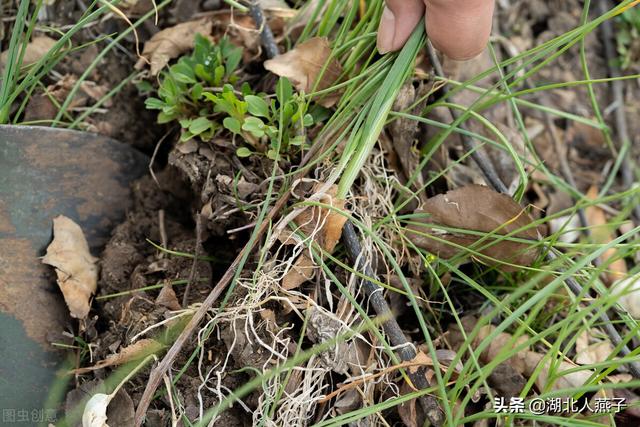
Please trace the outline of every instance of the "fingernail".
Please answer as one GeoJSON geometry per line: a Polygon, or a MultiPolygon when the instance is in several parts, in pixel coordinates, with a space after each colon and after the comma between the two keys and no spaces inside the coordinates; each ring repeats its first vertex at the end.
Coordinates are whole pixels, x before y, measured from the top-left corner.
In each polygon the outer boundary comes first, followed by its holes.
{"type": "Polygon", "coordinates": [[[393,13],[389,8],[385,6],[382,15],[377,37],[377,48],[380,54],[384,54],[392,50],[395,32],[396,19],[393,13]]]}

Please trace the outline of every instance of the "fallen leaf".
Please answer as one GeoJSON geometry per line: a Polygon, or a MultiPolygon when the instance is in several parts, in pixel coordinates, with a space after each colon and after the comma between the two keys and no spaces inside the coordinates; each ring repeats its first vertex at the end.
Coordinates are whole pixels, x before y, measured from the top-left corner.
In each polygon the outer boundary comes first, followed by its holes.
{"type": "MultiPolygon", "coordinates": [[[[347,218],[336,211],[316,206],[309,206],[296,217],[294,221],[305,236],[313,236],[316,243],[329,253],[333,252],[341,236],[342,230],[347,218]]],[[[292,267],[283,278],[282,286],[288,290],[296,288],[306,281],[312,279],[317,267],[306,250],[297,259],[292,267]]],[[[329,201],[325,203],[339,210],[344,210],[345,200],[336,198],[337,186],[333,185],[327,192],[329,201]]],[[[281,239],[285,244],[295,244],[295,240],[291,234],[281,239]]],[[[323,184],[319,183],[314,189],[315,191],[323,184]]]]}
{"type": "Polygon", "coordinates": [[[140,359],[158,351],[163,346],[159,342],[153,339],[142,339],[130,345],[121,349],[119,353],[113,354],[98,362],[94,366],[81,368],[73,370],[73,374],[82,374],[107,367],[125,364],[131,361],[140,359]]]}
{"type": "Polygon", "coordinates": [[[612,293],[615,293],[618,297],[617,302],[635,319],[640,319],[640,274],[639,274],[622,279],[620,279],[613,283],[611,287],[612,293]]]}
{"type": "MultiPolygon", "coordinates": [[[[417,427],[423,424],[418,422],[418,409],[416,403],[417,399],[413,398],[398,405],[397,410],[400,417],[404,425],[408,427],[417,427]]],[[[410,393],[414,391],[406,382],[401,385],[401,395],[405,395],[410,393]]],[[[422,413],[419,415],[423,416],[422,411],[419,411],[422,413]]],[[[420,410],[423,408],[419,408],[420,410]]]]}
{"type": "Polygon", "coordinates": [[[415,366],[410,366],[409,369],[410,372],[415,374],[424,366],[433,366],[433,360],[422,351],[418,351],[415,357],[408,362],[415,366]]]}
{"type": "Polygon", "coordinates": [[[182,309],[181,305],[171,284],[165,283],[155,301],[156,303],[169,309],[175,311],[182,309]]]}
{"type": "Polygon", "coordinates": [[[575,360],[577,364],[584,365],[593,364],[603,362],[613,353],[613,347],[608,340],[597,341],[590,344],[589,334],[585,330],[579,337],[576,342],[576,356],[575,360]]]}
{"type": "Polygon", "coordinates": [[[88,315],[90,308],[90,301],[92,294],[96,291],[98,270],[95,264],[97,260],[90,254],[88,244],[80,227],[70,219],[62,215],[53,219],[54,237],[52,243],[48,246],[46,254],[41,261],[54,267],[57,275],[57,282],[61,290],[72,317],[83,319],[88,315]]]}
{"type": "MultiPolygon", "coordinates": [[[[78,78],[73,75],[67,74],[56,82],[46,87],[44,93],[34,94],[30,98],[25,111],[25,121],[43,120],[52,119],[55,117],[59,109],[59,105],[51,100],[63,103],[76,83],[78,78]]],[[[69,105],[70,109],[86,105],[88,98],[86,94],[81,91],[77,91],[69,105]]]]}
{"type": "Polygon", "coordinates": [[[565,371],[577,368],[579,365],[566,361],[560,361],[559,364],[554,360],[548,358],[543,362],[540,361],[544,358],[544,355],[531,351],[527,351],[527,369],[523,374],[529,378],[538,367],[539,363],[545,363],[540,369],[539,373],[535,380],[535,383],[539,390],[546,390],[549,378],[549,374],[553,367],[553,376],[554,380],[550,389],[554,391],[577,388],[582,386],[588,382],[594,371],[586,369],[568,373],[564,373],[565,371]]]}
{"type": "Polygon", "coordinates": [[[316,266],[314,262],[306,253],[302,253],[296,260],[291,268],[284,277],[282,283],[282,287],[286,290],[291,290],[297,288],[303,283],[314,278],[316,266]]]}
{"type": "MultiPolygon", "coordinates": [[[[525,227],[525,229],[511,235],[510,237],[537,241],[537,229],[531,225],[533,220],[510,196],[496,192],[488,187],[477,185],[469,185],[431,198],[415,213],[424,215],[412,221],[422,223],[409,225],[409,239],[418,246],[444,258],[450,258],[460,253],[460,249],[451,244],[458,245],[467,248],[482,239],[478,246],[486,248],[476,250],[486,256],[499,261],[528,266],[538,257],[539,250],[528,244],[509,240],[500,240],[500,235],[508,234],[525,227]],[[493,233],[494,236],[481,237],[461,232],[447,231],[430,225],[436,225],[484,233],[493,233]]],[[[514,270],[513,267],[500,264],[500,268],[506,271],[514,270]]]]}
{"type": "MultiPolygon", "coordinates": [[[[342,73],[342,67],[336,58],[330,58],[332,52],[327,37],[314,37],[298,45],[293,49],[264,62],[264,67],[276,75],[290,79],[298,91],[303,91],[307,93],[326,89],[332,86],[342,73]]],[[[324,96],[316,100],[320,104],[326,107],[332,106],[340,98],[335,93],[330,96],[324,96]]]]}
{"type": "MultiPolygon", "coordinates": [[[[32,64],[37,62],[51,50],[57,41],[47,36],[39,36],[33,38],[27,45],[25,51],[22,64],[24,66],[32,64]]],[[[0,68],[3,68],[8,58],[9,52],[6,50],[0,54],[0,68]]]]}
{"type": "MultiPolygon", "coordinates": [[[[80,85],[80,87],[84,93],[88,95],[92,99],[96,101],[100,101],[109,92],[109,88],[104,85],[99,85],[92,81],[83,81],[80,85]]],[[[108,99],[103,102],[103,107],[110,107],[112,104],[112,100],[108,99]]]]}
{"type": "Polygon", "coordinates": [[[200,34],[206,37],[210,34],[212,28],[212,24],[211,20],[205,18],[197,20],[185,22],[165,29],[155,34],[146,42],[142,54],[142,58],[136,64],[136,69],[141,69],[146,62],[150,63],[150,72],[152,76],[157,75],[164,66],[166,66],[170,60],[177,57],[193,48],[196,34],[200,34]]]}
{"type": "MultiPolygon", "coordinates": [[[[608,223],[605,211],[597,205],[590,205],[585,210],[585,214],[589,229],[591,238],[595,244],[605,245],[614,240],[613,228],[608,223]]],[[[619,257],[611,262],[603,274],[603,278],[606,283],[610,285],[617,280],[626,277],[627,272],[626,261],[619,257]]],[[[608,260],[617,257],[617,252],[616,248],[611,247],[604,252],[600,258],[603,264],[606,264],[608,260]]],[[[598,197],[598,190],[595,186],[591,186],[586,194],[586,198],[590,200],[596,200],[598,197]]]]}
{"type": "MultiPolygon", "coordinates": [[[[553,368],[553,383],[550,389],[556,391],[579,387],[585,384],[592,375],[594,371],[586,369],[561,375],[565,371],[579,367],[575,364],[564,360],[558,362],[552,358],[545,358],[545,355],[525,348],[517,352],[504,362],[508,364],[516,371],[528,379],[538,370],[538,375],[535,379],[535,383],[539,390],[546,389],[551,369],[553,368]],[[538,366],[543,363],[542,367],[538,366]]],[[[480,361],[484,364],[488,364],[504,353],[505,348],[514,349],[520,346],[530,339],[527,335],[521,335],[515,340],[511,334],[501,332],[491,339],[490,343],[483,351],[480,356],[480,361]]],[[[471,344],[472,348],[477,348],[482,342],[486,342],[491,334],[495,331],[496,327],[492,325],[484,325],[480,330],[471,344]]],[[[457,325],[450,325],[449,330],[449,340],[454,349],[458,349],[465,340],[457,325]]],[[[463,327],[467,333],[471,332],[474,328],[476,320],[472,315],[461,319],[463,327]]]]}

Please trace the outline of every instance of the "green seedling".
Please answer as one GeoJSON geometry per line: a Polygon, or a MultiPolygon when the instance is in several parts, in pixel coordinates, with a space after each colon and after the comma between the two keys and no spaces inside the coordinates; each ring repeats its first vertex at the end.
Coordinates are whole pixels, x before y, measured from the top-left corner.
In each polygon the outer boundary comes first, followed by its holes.
{"type": "Polygon", "coordinates": [[[255,154],[263,154],[275,160],[278,137],[282,135],[281,149],[283,153],[291,153],[290,149],[303,147],[306,141],[304,129],[313,124],[313,118],[307,111],[307,105],[303,94],[295,93],[288,79],[280,79],[277,84],[275,97],[262,93],[256,94],[247,82],[241,84],[235,74],[242,57],[242,50],[232,44],[225,38],[215,45],[202,35],[197,35],[194,50],[191,55],[182,57],[166,71],[161,74],[157,97],[149,97],[146,101],[147,108],[159,110],[158,123],[178,122],[182,128],[181,142],[196,138],[206,142],[226,133],[235,140],[236,135],[247,144],[237,148],[237,156],[245,157],[255,154]]]}

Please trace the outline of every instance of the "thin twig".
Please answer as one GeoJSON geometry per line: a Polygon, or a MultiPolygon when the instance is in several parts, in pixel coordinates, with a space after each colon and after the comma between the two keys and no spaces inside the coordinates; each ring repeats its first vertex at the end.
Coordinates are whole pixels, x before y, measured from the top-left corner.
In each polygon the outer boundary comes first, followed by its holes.
{"type": "MultiPolygon", "coordinates": [[[[492,164],[480,156],[473,157],[485,176],[487,180],[495,190],[502,193],[506,193],[507,188],[498,176],[492,164]]],[[[616,346],[622,344],[622,339],[618,332],[612,324],[610,319],[607,314],[604,312],[599,315],[608,336],[612,343],[616,346]]],[[[583,288],[573,277],[569,276],[563,280],[576,297],[583,294],[583,288]]],[[[434,50],[429,44],[430,59],[434,68],[435,72],[438,77],[444,78],[441,64],[434,50]]],[[[640,378],[640,362],[628,362],[627,366],[632,375],[637,378],[640,378]]],[[[477,153],[475,140],[468,137],[465,147],[468,143],[473,153],[477,153]]],[[[557,260],[557,256],[551,251],[547,251],[546,260],[550,263],[557,260]]],[[[620,352],[624,357],[631,353],[627,345],[622,345],[620,352]]],[[[450,108],[451,113],[455,118],[456,111],[450,108]]],[[[585,308],[589,309],[593,303],[591,303],[585,308]]]]}
{"type": "Polygon", "coordinates": [[[270,28],[267,24],[262,9],[256,1],[249,0],[249,12],[260,32],[261,41],[268,57],[272,58],[278,55],[279,51],[272,32],[270,28]]]}
{"type": "MultiPolygon", "coordinates": [[[[413,345],[407,339],[395,318],[382,292],[382,288],[369,280],[363,279],[361,285],[370,304],[378,316],[385,320],[382,325],[384,331],[402,361],[408,362],[414,359],[417,354],[413,345]]],[[[360,256],[362,248],[353,225],[350,221],[346,221],[342,233],[342,239],[353,262],[359,263],[353,269],[358,270],[364,270],[365,277],[375,277],[369,264],[363,262],[360,256]]],[[[440,426],[444,424],[444,416],[434,396],[426,395],[421,397],[419,401],[427,417],[433,426],[440,426]]],[[[424,369],[418,369],[413,372],[409,370],[409,376],[414,385],[419,389],[425,389],[430,386],[426,379],[424,369]]]]}
{"type": "MultiPolygon", "coordinates": [[[[166,230],[165,219],[165,213],[164,209],[158,209],[158,225],[161,242],[162,247],[168,248],[168,239],[166,230]]],[[[166,253],[160,250],[159,258],[164,258],[166,253]]]]}
{"type": "Polygon", "coordinates": [[[154,172],[153,167],[156,158],[159,151],[160,147],[164,141],[172,132],[170,131],[166,133],[159,139],[159,140],[154,148],[154,150],[151,158],[149,162],[148,169],[150,173],[151,176],[156,184],[160,187],[160,184],[154,172]]]}

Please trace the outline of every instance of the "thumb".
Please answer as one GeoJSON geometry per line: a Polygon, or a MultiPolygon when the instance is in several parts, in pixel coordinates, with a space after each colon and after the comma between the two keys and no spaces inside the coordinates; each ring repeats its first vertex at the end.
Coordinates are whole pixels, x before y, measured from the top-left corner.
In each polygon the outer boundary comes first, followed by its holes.
{"type": "Polygon", "coordinates": [[[382,54],[400,49],[406,42],[415,27],[424,14],[424,4],[422,0],[386,0],[386,5],[384,9],[378,31],[377,40],[377,45],[378,51],[382,54]]]}
{"type": "Polygon", "coordinates": [[[436,48],[452,59],[461,60],[471,59],[481,53],[488,41],[491,31],[494,0],[424,0],[426,5],[426,26],[429,38],[436,48]]]}

